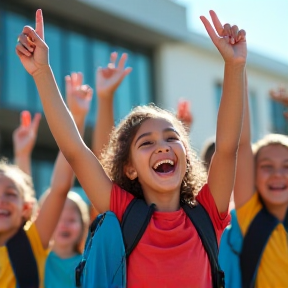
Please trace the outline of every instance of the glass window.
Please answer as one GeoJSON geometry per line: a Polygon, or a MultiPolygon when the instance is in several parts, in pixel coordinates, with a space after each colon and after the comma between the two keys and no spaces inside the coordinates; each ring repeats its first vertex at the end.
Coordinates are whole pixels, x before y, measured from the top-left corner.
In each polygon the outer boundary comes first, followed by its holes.
{"type": "Polygon", "coordinates": [[[27,24],[27,19],[24,17],[7,11],[6,16],[6,39],[2,42],[6,43],[5,47],[6,63],[5,71],[6,77],[6,86],[3,104],[7,107],[12,107],[18,109],[23,109],[27,106],[29,102],[28,93],[28,77],[32,77],[25,71],[18,57],[15,52],[15,48],[18,35],[19,35],[23,28],[23,26],[27,24]]]}
{"type": "MultiPolygon", "coordinates": [[[[121,84],[118,88],[115,94],[114,99],[114,115],[116,122],[118,122],[127,115],[130,111],[132,107],[132,98],[134,95],[135,99],[137,94],[137,89],[135,89],[133,95],[131,89],[132,88],[131,81],[131,75],[127,75],[129,76],[125,77],[121,84]]],[[[124,53],[128,53],[129,57],[131,53],[131,52],[125,49],[119,47],[114,50],[118,52],[118,58],[120,58],[123,52],[124,53]]],[[[126,66],[131,66],[130,61],[132,62],[132,60],[133,56],[131,54],[131,60],[128,59],[126,66]]]]}
{"type": "Polygon", "coordinates": [[[35,160],[32,163],[32,171],[34,186],[36,193],[37,198],[38,198],[50,187],[51,179],[52,174],[54,166],[54,162],[49,161],[45,161],[35,160]]]}
{"type": "Polygon", "coordinates": [[[90,110],[87,119],[88,124],[92,125],[93,126],[95,121],[95,117],[97,108],[97,103],[96,86],[95,88],[96,82],[96,70],[100,67],[106,67],[110,60],[111,46],[106,42],[105,42],[98,40],[94,40],[91,46],[89,47],[92,47],[91,64],[93,64],[89,66],[88,78],[89,76],[90,86],[93,88],[94,92],[93,96],[90,110]]]}
{"type": "Polygon", "coordinates": [[[133,71],[131,75],[132,81],[138,86],[136,87],[133,86],[134,90],[138,89],[137,90],[137,96],[133,97],[132,98],[132,103],[134,106],[137,105],[143,105],[152,102],[152,91],[151,89],[152,85],[151,81],[152,77],[151,73],[152,69],[151,67],[151,63],[146,55],[142,55],[138,53],[133,55],[133,71]],[[135,78],[135,83],[134,81],[135,78]]]}
{"type": "Polygon", "coordinates": [[[285,134],[288,132],[286,121],[283,115],[283,113],[285,110],[284,106],[281,104],[277,102],[276,102],[269,98],[271,111],[272,125],[272,132],[276,133],[280,133],[285,134]]]}
{"type": "Polygon", "coordinates": [[[64,71],[64,67],[68,65],[67,61],[63,54],[63,48],[63,43],[66,39],[63,39],[65,33],[58,27],[48,23],[49,24],[45,24],[45,42],[46,40],[48,47],[49,45],[49,56],[50,64],[53,70],[54,75],[60,90],[63,95],[64,93],[64,82],[65,84],[64,77],[66,75],[63,75],[64,71]]]}
{"type": "Polygon", "coordinates": [[[259,128],[258,111],[257,98],[255,94],[255,93],[250,91],[249,93],[249,97],[250,115],[251,131],[252,141],[254,142],[258,139],[259,135],[259,128]]]}
{"type": "Polygon", "coordinates": [[[222,83],[218,82],[217,84],[216,82],[215,89],[215,103],[217,111],[218,111],[220,105],[222,94],[222,83]]]}
{"type": "MultiPolygon", "coordinates": [[[[86,51],[88,43],[88,39],[80,34],[79,34],[71,32],[68,35],[67,44],[68,42],[69,67],[68,65],[69,72],[67,73],[76,72],[82,72],[85,78],[85,76],[87,60],[90,58],[86,57],[86,51]]],[[[84,77],[84,81],[85,83],[85,79],[84,77]]]]}

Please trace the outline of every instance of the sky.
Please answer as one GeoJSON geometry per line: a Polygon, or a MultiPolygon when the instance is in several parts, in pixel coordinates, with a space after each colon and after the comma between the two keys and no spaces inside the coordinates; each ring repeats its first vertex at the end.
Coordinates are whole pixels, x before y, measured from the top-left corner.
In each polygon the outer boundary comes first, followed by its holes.
{"type": "Polygon", "coordinates": [[[248,51],[252,51],[267,57],[271,58],[288,65],[288,0],[203,0],[173,0],[187,8],[187,24],[190,30],[199,33],[207,35],[199,16],[203,15],[210,19],[209,10],[214,10],[217,14],[222,24],[229,23],[238,25],[239,29],[245,29],[248,48],[248,51]]]}

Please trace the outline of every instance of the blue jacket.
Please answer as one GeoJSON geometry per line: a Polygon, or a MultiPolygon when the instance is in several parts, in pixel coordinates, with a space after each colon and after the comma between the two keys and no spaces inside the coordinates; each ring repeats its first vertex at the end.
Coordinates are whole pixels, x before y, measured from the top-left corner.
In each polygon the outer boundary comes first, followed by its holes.
{"type": "Polygon", "coordinates": [[[231,224],[224,231],[221,238],[219,250],[219,264],[221,268],[225,274],[225,288],[241,288],[241,275],[239,254],[240,254],[242,247],[243,237],[237,220],[236,211],[233,209],[231,212],[231,224]]]}

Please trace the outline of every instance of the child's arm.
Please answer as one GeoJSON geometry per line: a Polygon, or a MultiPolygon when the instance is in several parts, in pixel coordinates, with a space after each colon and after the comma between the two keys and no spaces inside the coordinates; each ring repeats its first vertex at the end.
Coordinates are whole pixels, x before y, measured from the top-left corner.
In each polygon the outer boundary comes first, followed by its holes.
{"type": "MultiPolygon", "coordinates": [[[[38,216],[35,222],[43,247],[48,247],[49,242],[51,237],[60,217],[63,207],[65,203],[67,194],[73,184],[74,174],[72,169],[60,150],[57,157],[51,181],[51,186],[49,194],[45,199],[42,205],[38,216]]],[[[72,73],[71,77],[67,76],[65,77],[66,87],[66,100],[69,108],[81,135],[83,137],[85,125],[85,118],[89,110],[93,91],[88,85],[82,85],[82,73],[72,73]]]]}
{"type": "Polygon", "coordinates": [[[182,101],[179,101],[177,109],[177,117],[183,124],[188,134],[189,132],[190,134],[191,127],[193,123],[193,116],[191,112],[190,104],[189,102],[185,100],[180,100],[182,101]]]}
{"type": "Polygon", "coordinates": [[[244,114],[243,125],[241,134],[240,138],[239,147],[237,155],[237,162],[235,183],[234,190],[234,196],[235,208],[238,209],[249,200],[252,196],[254,192],[254,187],[255,183],[254,178],[254,158],[252,150],[251,142],[250,121],[249,103],[248,94],[248,85],[246,71],[245,72],[245,89],[244,110],[244,114]]]}
{"type": "Polygon", "coordinates": [[[31,175],[31,155],[36,141],[41,115],[40,113],[36,113],[32,121],[31,120],[31,114],[27,111],[23,111],[21,114],[21,121],[20,125],[13,133],[13,140],[14,160],[15,164],[24,172],[29,175],[31,175]]]}
{"type": "Polygon", "coordinates": [[[48,47],[44,41],[44,28],[42,11],[37,9],[36,16],[36,26],[35,30],[29,26],[25,26],[22,32],[19,36],[19,41],[16,47],[17,54],[28,73],[32,75],[36,84],[41,100],[46,118],[52,133],[60,149],[74,171],[84,190],[97,210],[101,213],[109,209],[112,183],[98,160],[89,148],[85,145],[69,112],[62,98],[56,83],[50,65],[49,67],[48,47]]]}
{"type": "Polygon", "coordinates": [[[114,94],[118,87],[121,83],[125,76],[129,74],[132,70],[131,68],[125,68],[125,63],[127,60],[128,55],[125,53],[122,54],[119,60],[118,66],[115,64],[118,56],[116,52],[113,52],[110,59],[111,63],[109,63],[107,68],[98,68],[96,76],[96,88],[98,103],[98,108],[96,116],[96,121],[95,128],[93,133],[92,150],[97,157],[99,157],[103,148],[109,143],[110,134],[114,125],[113,106],[113,102],[114,94]]]}
{"type": "Polygon", "coordinates": [[[228,206],[235,179],[236,159],[242,125],[243,116],[244,94],[244,78],[247,53],[245,34],[244,30],[239,31],[237,26],[231,26],[228,24],[222,25],[214,12],[210,11],[211,18],[219,37],[218,37],[210,23],[203,15],[201,19],[210,37],[222,56],[225,62],[223,92],[218,114],[216,136],[216,144],[215,151],[208,174],[208,184],[219,212],[223,212],[227,211],[228,206]]]}

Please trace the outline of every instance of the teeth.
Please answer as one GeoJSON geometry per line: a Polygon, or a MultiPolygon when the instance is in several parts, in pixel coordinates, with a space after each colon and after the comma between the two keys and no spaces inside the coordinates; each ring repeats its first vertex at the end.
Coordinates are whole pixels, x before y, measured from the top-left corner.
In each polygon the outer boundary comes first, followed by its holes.
{"type": "Polygon", "coordinates": [[[284,189],[285,187],[285,185],[271,185],[271,188],[274,189],[284,189]]]}
{"type": "Polygon", "coordinates": [[[174,161],[167,159],[166,160],[162,160],[162,161],[156,163],[153,167],[153,169],[157,169],[157,167],[158,167],[162,164],[167,163],[173,166],[174,165],[174,161]]]}
{"type": "Polygon", "coordinates": [[[5,215],[5,216],[9,214],[10,213],[6,210],[0,209],[0,215],[5,215]]]}

